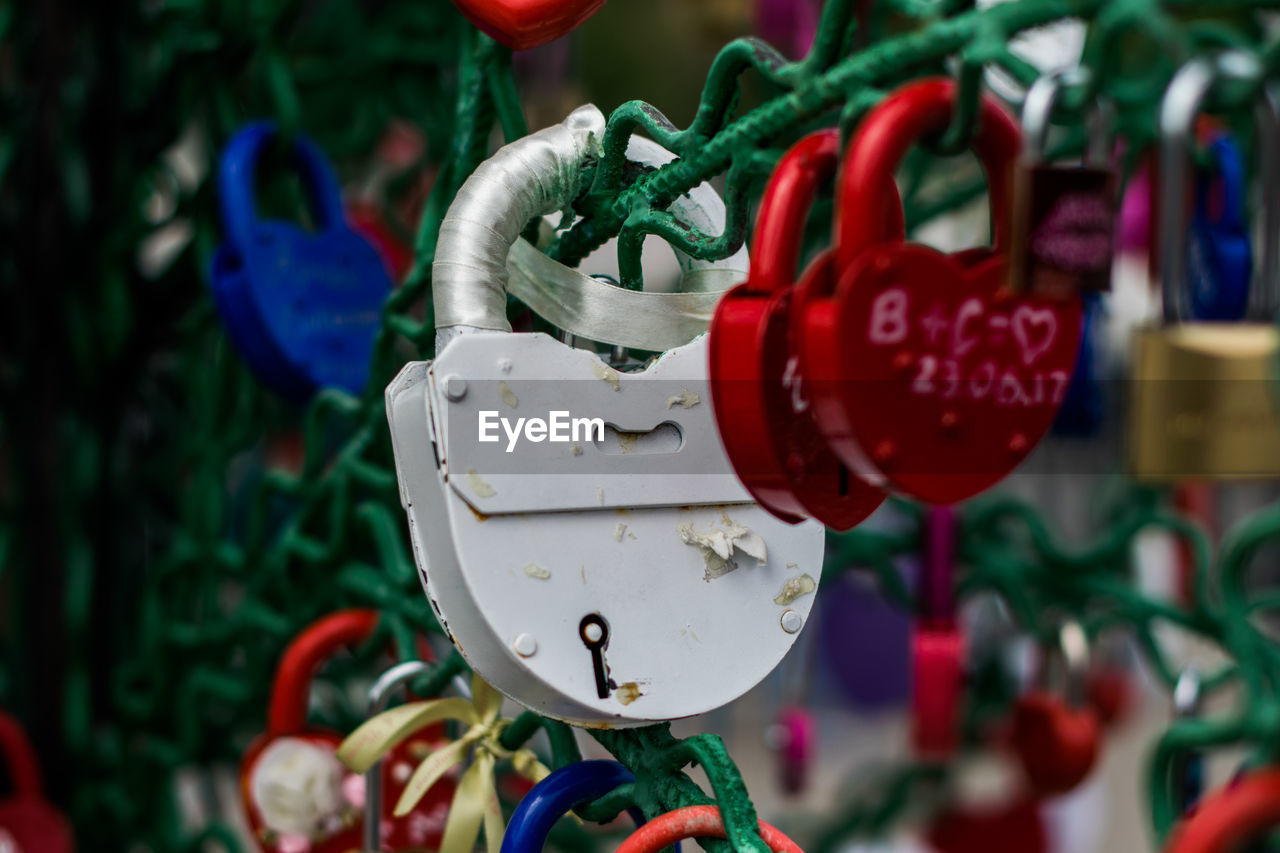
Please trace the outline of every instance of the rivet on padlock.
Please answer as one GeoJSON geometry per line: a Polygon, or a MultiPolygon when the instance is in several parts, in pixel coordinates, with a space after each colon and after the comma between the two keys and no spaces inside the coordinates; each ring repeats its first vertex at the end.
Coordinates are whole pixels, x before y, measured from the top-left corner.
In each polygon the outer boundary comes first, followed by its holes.
{"type": "MultiPolygon", "coordinates": [[[[621,785],[634,783],[634,776],[626,767],[615,761],[592,760],[575,763],[552,772],[523,797],[512,815],[502,840],[501,853],[541,853],[553,826],[571,810],[612,792],[621,785]]],[[[643,816],[637,808],[628,810],[639,826],[644,824],[643,816]]]]}
{"type": "MultiPolygon", "coordinates": [[[[618,848],[617,853],[656,853],[679,841],[696,838],[714,838],[725,839],[727,835],[719,809],[714,806],[691,806],[667,813],[654,819],[638,829],[618,848]]],[[[783,833],[765,822],[759,821],[758,830],[761,837],[775,853],[803,853],[802,849],[783,833]]]]}
{"type": "Polygon", "coordinates": [[[956,86],[948,79],[914,82],[890,95],[864,119],[846,153],[839,183],[835,291],[800,292],[795,296],[804,330],[794,335],[817,422],[837,456],[864,479],[934,504],[951,504],[975,495],[1005,477],[1028,455],[1049,428],[1064,396],[1075,361],[1080,331],[1080,300],[1014,296],[1007,288],[1006,254],[1009,242],[1008,188],[1020,140],[1016,125],[991,98],[983,98],[974,145],[988,177],[997,246],[949,256],[921,244],[904,243],[895,226],[902,218],[883,216],[892,194],[894,169],[915,143],[950,126],[956,86]]]}
{"type": "Polygon", "coordinates": [[[597,12],[606,0],[453,0],[455,6],[476,26],[498,42],[514,50],[531,49],[565,36],[597,12]]]}
{"type": "Polygon", "coordinates": [[[1174,829],[1163,849],[1164,853],[1229,853],[1249,849],[1249,843],[1260,841],[1280,825],[1280,768],[1270,767],[1247,774],[1205,797],[1192,815],[1174,829]]]}
{"type": "MultiPolygon", "coordinates": [[[[1074,622],[1065,622],[1059,630],[1057,651],[1052,657],[1060,656],[1066,684],[1062,691],[1053,691],[1042,685],[1019,697],[1014,709],[1011,732],[1011,744],[1031,786],[1044,796],[1055,796],[1073,790],[1089,775],[1095,765],[1101,739],[1101,729],[1096,713],[1087,700],[1087,683],[1089,664],[1088,640],[1081,626],[1074,622]]],[[[1050,676],[1046,665],[1040,676],[1042,682],[1050,676]]]]}
{"type": "MultiPolygon", "coordinates": [[[[838,163],[839,133],[833,128],[806,136],[783,156],[771,178],[760,207],[754,238],[752,268],[745,283],[727,293],[716,308],[709,340],[712,399],[723,442],[739,478],[761,505],[788,522],[809,516],[836,530],[849,530],[870,515],[885,500],[885,494],[848,470],[828,447],[810,413],[803,380],[791,344],[791,297],[800,256],[806,215],[821,185],[830,181],[838,163]]],[[[831,258],[828,252],[808,269],[804,276],[831,275],[831,258]]]]}
{"type": "Polygon", "coordinates": [[[231,140],[220,161],[218,184],[225,240],[213,259],[211,274],[215,302],[232,342],[262,382],[287,399],[303,401],[321,388],[332,387],[359,394],[367,383],[374,340],[381,326],[381,308],[392,287],[385,264],[371,244],[346,224],[337,177],[319,149],[302,135],[293,140],[291,151],[316,228],[313,234],[290,222],[258,220],[254,190],[260,161],[278,132],[273,123],[261,122],[248,125],[231,140]]]}
{"type": "Polygon", "coordinates": [[[32,744],[18,722],[7,713],[0,712],[0,757],[8,776],[11,790],[9,796],[0,801],[0,849],[17,853],[73,853],[75,843],[71,825],[64,815],[44,799],[40,766],[32,744]]]}
{"type": "MultiPolygon", "coordinates": [[[[241,794],[245,812],[254,838],[265,853],[343,853],[362,844],[361,812],[365,805],[366,787],[362,778],[345,770],[335,755],[342,738],[338,732],[307,725],[307,698],[315,671],[342,647],[368,640],[377,625],[378,612],[370,610],[337,611],[311,624],[293,640],[282,657],[273,682],[266,732],[251,745],[241,762],[241,794]]],[[[414,812],[427,815],[442,802],[447,806],[451,793],[449,784],[432,791],[414,812]]]]}
{"type": "Polygon", "coordinates": [[[1248,315],[1254,260],[1251,234],[1243,218],[1247,188],[1247,177],[1239,149],[1229,136],[1219,135],[1207,148],[1212,167],[1197,176],[1193,214],[1187,240],[1187,270],[1191,318],[1203,321],[1240,321],[1248,315]]]}
{"type": "MultiPolygon", "coordinates": [[[[760,681],[790,648],[813,603],[825,542],[820,524],[787,525],[760,508],[738,481],[723,449],[709,401],[705,324],[721,288],[744,278],[745,256],[711,264],[681,260],[683,293],[628,291],[562,266],[519,237],[530,220],[563,209],[580,191],[586,164],[600,155],[605,119],[595,107],[583,107],[564,122],[502,148],[468,179],[442,223],[433,276],[438,341],[435,360],[409,364],[386,391],[398,477],[427,596],[461,653],[480,676],[511,698],[548,716],[583,725],[637,725],[702,713],[733,700],[760,681]],[[506,318],[508,289],[546,320],[578,338],[664,354],[638,372],[620,372],[591,351],[571,348],[545,334],[513,334],[506,318]],[[465,395],[448,394],[452,376],[466,383],[465,395]],[[699,322],[689,305],[708,307],[699,322]]],[[[673,215],[712,234],[724,228],[724,206],[710,189],[697,188],[673,204],[673,215]]],[[[634,139],[628,150],[653,159],[657,146],[634,139]]]]}
{"type": "Polygon", "coordinates": [[[913,699],[912,704],[912,737],[915,753],[926,760],[944,760],[953,755],[958,746],[960,697],[963,685],[965,643],[956,620],[954,593],[954,561],[956,522],[954,511],[947,506],[928,509],[925,525],[925,542],[919,586],[919,612],[912,636],[913,699]]]}
{"type": "Polygon", "coordinates": [[[1009,281],[1015,291],[1053,298],[1069,297],[1085,291],[1109,291],[1117,210],[1115,172],[1110,166],[1108,126],[1111,112],[1100,105],[1092,117],[1086,163],[1072,167],[1046,162],[1048,132],[1054,108],[1065,86],[1087,84],[1089,72],[1082,68],[1061,70],[1038,79],[1027,92],[1022,111],[1023,148],[1014,185],[1013,232],[1009,247],[1009,281]]]}
{"type": "MultiPolygon", "coordinates": [[[[1188,148],[1195,119],[1209,93],[1223,80],[1257,81],[1262,73],[1256,58],[1231,51],[1211,59],[1197,59],[1182,68],[1170,85],[1161,107],[1162,150],[1160,248],[1164,327],[1142,329],[1135,335],[1129,443],[1130,470],[1138,480],[1169,482],[1191,477],[1222,479],[1274,477],[1280,475],[1280,428],[1272,386],[1280,340],[1274,321],[1280,257],[1280,207],[1271,196],[1263,198],[1263,257],[1251,323],[1187,323],[1192,313],[1191,295],[1187,292],[1186,215],[1180,200],[1187,196],[1188,148]]],[[[1265,97],[1260,97],[1255,110],[1263,186],[1274,186],[1280,159],[1280,138],[1275,111],[1265,97]]]]}

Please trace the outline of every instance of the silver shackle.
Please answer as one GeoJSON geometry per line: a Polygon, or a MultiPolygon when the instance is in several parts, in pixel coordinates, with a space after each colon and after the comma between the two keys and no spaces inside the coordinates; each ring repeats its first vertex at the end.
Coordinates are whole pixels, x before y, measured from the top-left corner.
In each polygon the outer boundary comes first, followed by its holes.
{"type": "MultiPolygon", "coordinates": [[[[1025,161],[1038,162],[1048,159],[1048,135],[1053,113],[1064,90],[1068,88],[1087,85],[1090,80],[1090,71],[1082,66],[1061,69],[1039,77],[1027,91],[1022,108],[1023,147],[1022,156],[1025,161]]],[[[1085,154],[1085,165],[1106,167],[1111,156],[1109,133],[1114,111],[1108,101],[1099,99],[1088,123],[1088,144],[1085,154]]]]}
{"type": "MultiPolygon", "coordinates": [[[[632,291],[601,281],[559,264],[519,236],[532,219],[568,209],[583,188],[584,166],[600,155],[606,119],[594,105],[579,107],[563,122],[508,144],[483,163],[462,187],[441,224],[437,252],[432,271],[438,354],[454,335],[470,330],[512,331],[506,316],[508,291],[553,324],[577,336],[596,341],[650,351],[663,351],[686,343],[704,330],[722,293],[747,277],[746,248],[722,261],[700,261],[676,251],[682,273],[680,293],[632,291]]],[[[676,199],[671,212],[681,221],[706,233],[721,233],[727,219],[723,200],[705,183],[676,199]]],[[[676,157],[651,140],[633,136],[628,142],[627,157],[644,165],[661,166],[676,157]]]]}
{"type": "MultiPolygon", "coordinates": [[[[1242,51],[1229,51],[1212,58],[1199,58],[1188,63],[1175,75],[1163,99],[1160,111],[1161,155],[1161,180],[1159,244],[1164,322],[1178,322],[1189,314],[1185,244],[1188,222],[1184,201],[1189,188],[1189,159],[1195,120],[1209,95],[1224,81],[1259,83],[1264,72],[1258,58],[1242,51]]],[[[1262,191],[1262,219],[1263,245],[1262,262],[1249,296],[1251,318],[1272,321],[1279,304],[1280,277],[1280,200],[1275,200],[1280,163],[1280,130],[1275,109],[1264,91],[1256,100],[1255,113],[1262,191]]]]}

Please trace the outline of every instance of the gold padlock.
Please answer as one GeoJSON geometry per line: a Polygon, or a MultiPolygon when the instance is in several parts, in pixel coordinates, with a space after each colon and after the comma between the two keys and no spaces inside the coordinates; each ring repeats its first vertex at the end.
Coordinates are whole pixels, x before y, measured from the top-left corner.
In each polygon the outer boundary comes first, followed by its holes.
{"type": "Polygon", "coordinates": [[[1183,67],[1170,84],[1161,107],[1162,208],[1160,239],[1164,326],[1138,331],[1135,341],[1128,440],[1131,474],[1140,481],[1168,482],[1190,478],[1218,480],[1280,478],[1280,387],[1276,383],[1276,368],[1280,353],[1280,336],[1275,325],[1278,251],[1275,181],[1280,136],[1275,111],[1265,96],[1259,99],[1256,118],[1262,160],[1264,255],[1250,307],[1250,321],[1235,323],[1184,322],[1188,310],[1186,262],[1186,214],[1182,200],[1186,197],[1189,145],[1194,121],[1205,100],[1220,81],[1258,82],[1262,69],[1253,56],[1232,50],[1213,59],[1198,59],[1183,67]]]}

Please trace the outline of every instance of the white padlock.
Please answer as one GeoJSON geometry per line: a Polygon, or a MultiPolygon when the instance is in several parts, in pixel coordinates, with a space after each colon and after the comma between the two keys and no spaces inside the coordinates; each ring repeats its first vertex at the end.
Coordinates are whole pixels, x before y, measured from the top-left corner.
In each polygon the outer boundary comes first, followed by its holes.
{"type": "MultiPolygon", "coordinates": [[[[680,294],[630,292],[564,268],[518,238],[528,220],[567,208],[581,187],[584,162],[599,155],[605,119],[595,107],[582,107],[564,122],[503,148],[467,181],[442,225],[433,278],[438,335],[436,360],[409,364],[386,391],[398,476],[424,586],[441,623],[474,670],[513,700],[548,716],[591,727],[638,725],[701,714],[730,702],[758,683],[784,657],[809,615],[821,569],[825,533],[817,523],[787,525],[758,507],[739,484],[721,445],[709,398],[705,325],[720,290],[745,276],[745,252],[717,265],[680,258],[686,281],[680,294]],[[520,297],[556,324],[591,340],[666,352],[640,372],[620,373],[591,351],[572,348],[544,334],[513,334],[505,316],[509,266],[520,297]]],[[[724,202],[705,184],[676,202],[672,214],[703,229],[724,228],[724,202]]],[[[651,164],[671,157],[654,143],[633,138],[628,157],[651,164]]]]}

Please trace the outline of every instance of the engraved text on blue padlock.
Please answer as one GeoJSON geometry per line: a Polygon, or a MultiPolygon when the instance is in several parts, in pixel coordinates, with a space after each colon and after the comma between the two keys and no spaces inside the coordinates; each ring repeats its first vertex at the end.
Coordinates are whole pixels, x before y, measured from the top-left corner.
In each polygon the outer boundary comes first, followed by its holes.
{"type": "Polygon", "coordinates": [[[212,264],[212,284],[218,310],[236,347],[262,382],[286,398],[302,401],[321,388],[334,387],[358,394],[367,383],[374,340],[380,327],[381,308],[392,287],[385,265],[369,241],[350,228],[344,218],[337,176],[317,147],[301,135],[293,140],[292,159],[303,184],[315,229],[312,233],[293,223],[257,219],[254,193],[257,164],[277,131],[272,123],[264,122],[247,125],[229,144],[221,159],[218,182],[225,239],[212,264]]]}
{"type": "Polygon", "coordinates": [[[1242,218],[1246,176],[1239,149],[1228,136],[1219,136],[1208,149],[1214,165],[1210,172],[1201,175],[1198,181],[1188,249],[1188,272],[1192,317],[1204,321],[1240,321],[1247,313],[1253,262],[1251,236],[1242,218]]]}

